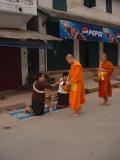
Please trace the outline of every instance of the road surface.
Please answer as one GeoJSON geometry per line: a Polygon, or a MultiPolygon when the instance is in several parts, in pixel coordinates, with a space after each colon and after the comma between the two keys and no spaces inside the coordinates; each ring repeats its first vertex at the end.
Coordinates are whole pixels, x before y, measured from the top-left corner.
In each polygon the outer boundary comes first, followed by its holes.
{"type": "Polygon", "coordinates": [[[90,94],[86,96],[86,103],[84,106],[80,117],[72,117],[68,108],[57,113],[45,116],[35,119],[24,122],[19,121],[12,118],[7,114],[1,114],[0,117],[0,160],[120,160],[120,89],[113,89],[113,96],[111,99],[111,106],[104,106],[100,105],[101,102],[97,96],[97,93],[90,94]],[[12,129],[4,129],[5,126],[10,126],[12,129]]]}

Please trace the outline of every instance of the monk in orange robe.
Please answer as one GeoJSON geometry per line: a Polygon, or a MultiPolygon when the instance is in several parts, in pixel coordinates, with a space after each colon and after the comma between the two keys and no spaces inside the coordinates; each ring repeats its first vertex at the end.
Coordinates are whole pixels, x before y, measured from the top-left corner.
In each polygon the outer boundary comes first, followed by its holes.
{"type": "Polygon", "coordinates": [[[101,57],[101,61],[99,69],[100,78],[99,83],[99,97],[103,97],[104,103],[102,104],[107,105],[109,105],[109,101],[108,97],[111,97],[112,95],[112,89],[110,79],[111,74],[112,76],[113,68],[113,64],[109,61],[107,59],[107,55],[105,54],[104,53],[101,57]]]}
{"type": "Polygon", "coordinates": [[[71,69],[70,69],[68,81],[67,85],[70,86],[69,99],[70,107],[73,112],[73,116],[74,115],[76,116],[80,114],[81,106],[85,101],[84,95],[85,93],[84,86],[83,73],[83,69],[79,61],[78,61],[70,54],[69,53],[66,57],[66,61],[71,65],[71,69]]]}

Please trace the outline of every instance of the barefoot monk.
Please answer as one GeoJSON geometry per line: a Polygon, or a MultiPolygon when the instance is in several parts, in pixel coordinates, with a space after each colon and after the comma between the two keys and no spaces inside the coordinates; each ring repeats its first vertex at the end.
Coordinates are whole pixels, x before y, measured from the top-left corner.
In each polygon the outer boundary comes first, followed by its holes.
{"type": "Polygon", "coordinates": [[[99,86],[99,97],[102,97],[104,101],[103,104],[108,105],[109,103],[108,97],[111,97],[112,95],[112,89],[110,79],[111,74],[112,76],[113,68],[113,64],[109,61],[107,59],[107,55],[105,54],[104,53],[101,57],[100,67],[99,68],[99,72],[98,72],[100,77],[99,86]]]}
{"type": "Polygon", "coordinates": [[[75,116],[80,114],[81,106],[85,101],[84,94],[85,94],[84,87],[83,73],[83,69],[79,61],[74,58],[73,55],[69,54],[66,57],[66,61],[71,65],[71,69],[70,69],[68,81],[67,85],[70,87],[69,98],[70,107],[73,112],[75,116]]]}

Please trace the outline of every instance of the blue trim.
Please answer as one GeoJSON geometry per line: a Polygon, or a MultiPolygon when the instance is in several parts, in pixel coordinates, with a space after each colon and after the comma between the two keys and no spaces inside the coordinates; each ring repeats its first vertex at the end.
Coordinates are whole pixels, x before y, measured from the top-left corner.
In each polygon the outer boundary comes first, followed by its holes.
{"type": "Polygon", "coordinates": [[[51,43],[45,43],[42,41],[25,41],[11,40],[6,40],[0,39],[0,46],[4,46],[17,47],[21,47],[19,48],[23,47],[28,48],[33,48],[46,49],[50,49],[50,50],[54,49],[53,44],[51,43]]]}

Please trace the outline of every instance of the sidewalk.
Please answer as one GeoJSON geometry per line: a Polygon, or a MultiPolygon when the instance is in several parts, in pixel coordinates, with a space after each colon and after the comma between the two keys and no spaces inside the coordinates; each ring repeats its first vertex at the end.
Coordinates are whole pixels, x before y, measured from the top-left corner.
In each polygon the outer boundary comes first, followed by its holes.
{"type": "MultiPolygon", "coordinates": [[[[30,91],[19,91],[14,93],[8,94],[6,95],[5,99],[1,100],[0,101],[0,113],[5,112],[3,111],[8,111],[13,109],[18,108],[18,106],[22,107],[26,105],[24,104],[26,104],[30,105],[31,103],[31,98],[32,92],[30,91]]],[[[85,80],[85,89],[87,94],[90,93],[97,91],[98,85],[98,83],[94,82],[93,79],[89,79],[85,80]]],[[[113,77],[112,79],[112,86],[115,87],[119,86],[120,85],[120,81],[116,80],[113,77]]]]}
{"type": "Polygon", "coordinates": [[[14,94],[6,96],[5,99],[1,100],[0,101],[0,114],[2,112],[11,110],[17,108],[19,106],[23,107],[25,104],[31,104],[31,92],[29,91],[25,93],[20,93],[20,95],[18,90],[18,93],[16,95],[14,94]]]}
{"type": "MultiPolygon", "coordinates": [[[[91,80],[89,79],[90,80],[85,80],[85,87],[86,93],[90,93],[94,92],[98,90],[98,83],[93,81],[91,78],[91,80]]],[[[112,87],[116,87],[120,85],[120,80],[117,80],[113,78],[111,79],[112,87]]]]}

